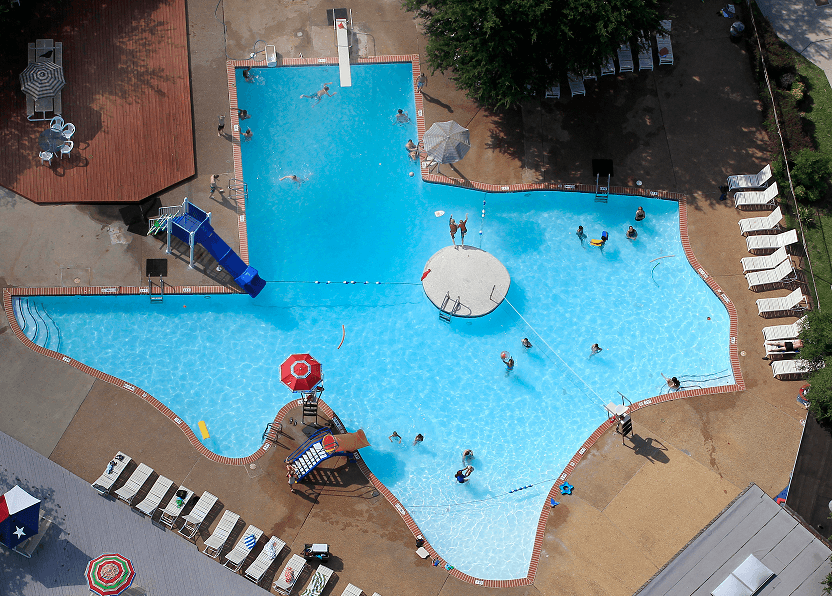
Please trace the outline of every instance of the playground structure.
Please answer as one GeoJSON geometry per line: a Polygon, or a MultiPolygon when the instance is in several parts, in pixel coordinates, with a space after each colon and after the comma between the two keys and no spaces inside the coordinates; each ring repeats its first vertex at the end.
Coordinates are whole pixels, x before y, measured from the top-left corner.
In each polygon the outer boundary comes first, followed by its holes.
{"type": "Polygon", "coordinates": [[[215,232],[210,223],[211,214],[192,204],[186,196],[181,206],[160,207],[158,216],[149,220],[148,235],[155,235],[163,230],[167,231],[167,244],[166,253],[171,254],[171,238],[176,237],[190,246],[189,268],[194,268],[194,245],[200,243],[234,279],[235,283],[252,297],[256,297],[265,286],[265,281],[259,277],[258,271],[244,262],[215,232]]]}
{"type": "Polygon", "coordinates": [[[297,480],[301,480],[316,468],[322,462],[332,457],[341,456],[352,457],[352,453],[363,447],[370,445],[362,428],[354,433],[348,433],[335,435],[326,427],[315,432],[290,455],[286,458],[285,462],[291,465],[297,480]]]}

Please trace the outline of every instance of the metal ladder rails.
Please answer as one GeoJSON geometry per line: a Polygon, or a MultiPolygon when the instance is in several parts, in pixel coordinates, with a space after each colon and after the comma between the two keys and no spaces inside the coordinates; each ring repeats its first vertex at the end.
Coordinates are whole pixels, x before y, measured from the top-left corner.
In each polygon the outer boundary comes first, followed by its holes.
{"type": "Polygon", "coordinates": [[[248,194],[246,183],[239,179],[231,178],[228,185],[229,191],[229,197],[234,200],[242,199],[247,202],[248,194]]]}
{"type": "Polygon", "coordinates": [[[439,319],[444,322],[450,324],[451,320],[451,316],[455,314],[461,305],[460,297],[458,296],[456,300],[453,304],[450,310],[446,310],[446,307],[451,299],[450,295],[447,291],[444,300],[439,310],[439,319]]]}
{"type": "Polygon", "coordinates": [[[282,434],[282,424],[273,422],[267,424],[266,428],[262,436],[262,442],[268,440],[277,444],[278,438],[282,434]]]}
{"type": "Polygon", "coordinates": [[[164,299],[165,283],[164,278],[160,277],[159,279],[159,283],[155,284],[150,277],[147,278],[148,284],[148,291],[151,303],[157,302],[162,303],[164,299]],[[154,287],[157,286],[160,290],[158,295],[154,295],[154,287]]]}
{"type": "Polygon", "coordinates": [[[607,185],[602,187],[599,186],[599,174],[597,174],[596,179],[595,202],[600,202],[607,203],[608,201],[610,182],[610,174],[608,174],[607,179],[607,185]]]}

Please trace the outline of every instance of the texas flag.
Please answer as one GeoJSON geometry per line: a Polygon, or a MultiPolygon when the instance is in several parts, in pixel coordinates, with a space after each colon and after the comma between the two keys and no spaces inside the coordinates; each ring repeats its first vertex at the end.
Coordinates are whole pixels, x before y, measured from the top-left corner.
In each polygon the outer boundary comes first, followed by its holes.
{"type": "Polygon", "coordinates": [[[8,547],[12,548],[38,533],[40,499],[39,501],[17,485],[0,497],[0,541],[8,547]]]}

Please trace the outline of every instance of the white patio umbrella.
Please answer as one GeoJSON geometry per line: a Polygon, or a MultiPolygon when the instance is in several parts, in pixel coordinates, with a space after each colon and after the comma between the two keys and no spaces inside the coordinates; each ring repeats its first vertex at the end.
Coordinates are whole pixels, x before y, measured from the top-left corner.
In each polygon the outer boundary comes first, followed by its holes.
{"type": "Polygon", "coordinates": [[[429,157],[442,164],[457,162],[464,157],[470,148],[469,131],[454,121],[434,123],[425,134],[422,140],[424,149],[429,157]]]}

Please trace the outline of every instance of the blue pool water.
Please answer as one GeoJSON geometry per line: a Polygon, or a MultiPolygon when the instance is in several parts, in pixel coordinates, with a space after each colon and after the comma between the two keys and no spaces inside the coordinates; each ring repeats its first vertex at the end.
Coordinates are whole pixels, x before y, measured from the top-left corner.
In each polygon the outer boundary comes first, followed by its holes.
{"type": "MultiPolygon", "coordinates": [[[[675,202],[614,196],[605,205],[579,193],[534,192],[496,195],[423,183],[403,147],[416,128],[392,123],[397,107],[414,114],[410,64],[353,67],[353,85],[318,103],[298,97],[338,78],[336,67],[275,68],[260,72],[257,85],[238,80],[238,102],[251,113],[252,141],[242,143],[244,176],[249,186],[247,217],[251,263],[269,283],[257,300],[244,296],[176,296],[151,306],[146,297],[46,297],[33,300],[61,332],[60,352],[147,390],[193,427],[204,419],[212,435],[205,445],[223,456],[247,456],[259,448],[261,432],[291,395],[279,380],[279,365],[290,353],[309,352],[323,364],[325,398],[351,430],[364,428],[372,446],[361,451],[368,465],[408,509],[430,543],[455,567],[478,578],[509,579],[526,576],[544,496],[573,454],[605,418],[603,403],[619,401],[618,391],[634,402],[664,392],[662,373],[682,378],[684,388],[733,384],[728,355],[729,318],[724,307],[686,262],[679,235],[678,207],[675,202]],[[418,283],[427,259],[450,241],[447,219],[469,215],[467,241],[497,256],[513,278],[506,302],[485,318],[442,323],[418,283]],[[465,486],[453,480],[464,449],[473,449],[475,472],[465,486]],[[574,232],[582,224],[591,239],[607,229],[611,238],[603,252],[579,241],[574,232]],[[517,365],[509,375],[498,357],[503,349],[512,352],[517,365]],[[630,223],[640,232],[636,242],[623,237],[630,223]],[[649,215],[642,223],[632,219],[640,203],[649,215]],[[291,173],[307,180],[299,185],[279,178],[291,173]],[[401,445],[387,440],[395,429],[405,439],[401,445]],[[591,358],[588,349],[597,341],[604,350],[591,358]],[[420,432],[426,440],[414,448],[410,441],[420,432]],[[534,347],[526,352],[520,344],[528,336],[534,347]]],[[[203,208],[215,208],[207,198],[190,197],[203,208]]]]}

